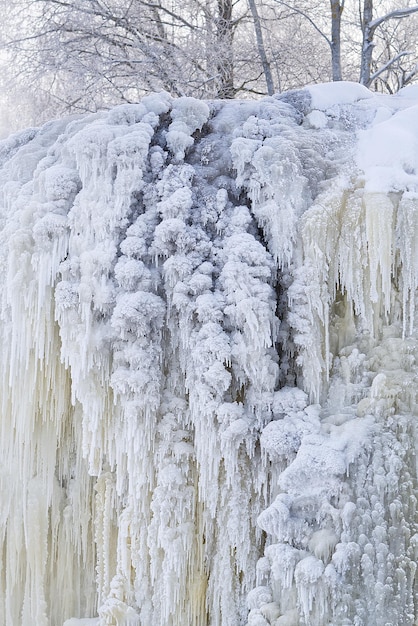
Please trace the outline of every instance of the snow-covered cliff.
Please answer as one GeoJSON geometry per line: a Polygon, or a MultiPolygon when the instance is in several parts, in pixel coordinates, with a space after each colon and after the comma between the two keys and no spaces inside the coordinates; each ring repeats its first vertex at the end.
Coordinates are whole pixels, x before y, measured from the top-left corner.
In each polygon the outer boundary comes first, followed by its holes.
{"type": "Polygon", "coordinates": [[[415,301],[418,282],[418,90],[410,88],[393,97],[377,96],[357,84],[338,83],[312,87],[256,102],[203,102],[161,94],[100,114],[58,121],[14,136],[0,144],[0,227],[1,335],[0,386],[0,623],[6,626],[236,626],[405,626],[417,623],[417,503],[418,324],[415,301]]]}

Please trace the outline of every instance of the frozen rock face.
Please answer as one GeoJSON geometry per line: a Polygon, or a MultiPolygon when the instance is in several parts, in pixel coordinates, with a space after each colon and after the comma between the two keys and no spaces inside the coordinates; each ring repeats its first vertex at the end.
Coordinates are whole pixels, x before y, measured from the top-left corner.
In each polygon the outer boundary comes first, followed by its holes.
{"type": "Polygon", "coordinates": [[[14,136],[0,144],[1,230],[0,262],[2,358],[0,362],[0,526],[1,532],[0,623],[9,626],[282,626],[358,626],[413,625],[417,609],[415,574],[418,547],[416,463],[418,223],[418,147],[411,136],[414,92],[381,99],[356,84],[320,85],[258,102],[203,102],[160,94],[101,114],[56,122],[14,136]],[[407,148],[398,147],[388,176],[387,150],[397,135],[407,148]]]}

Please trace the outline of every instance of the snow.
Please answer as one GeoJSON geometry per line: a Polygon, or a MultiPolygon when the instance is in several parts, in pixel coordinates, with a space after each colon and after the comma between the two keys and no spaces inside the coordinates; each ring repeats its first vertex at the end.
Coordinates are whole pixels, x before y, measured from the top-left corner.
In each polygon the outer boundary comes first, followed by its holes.
{"type": "Polygon", "coordinates": [[[314,86],[254,102],[205,102],[159,94],[94,115],[53,122],[9,138],[0,144],[0,331],[3,349],[0,365],[0,538],[0,623],[5,626],[183,626],[295,626],[412,624],[417,612],[415,573],[418,549],[416,521],[416,420],[418,369],[417,290],[418,286],[417,89],[412,86],[391,97],[378,95],[353,82],[314,86]]]}
{"type": "Polygon", "coordinates": [[[411,106],[404,110],[395,112],[388,120],[378,121],[370,128],[364,131],[359,142],[358,151],[358,164],[365,173],[366,179],[366,189],[371,192],[384,192],[406,190],[416,194],[418,190],[418,106],[411,106]]]}
{"type": "Polygon", "coordinates": [[[353,104],[361,100],[370,99],[373,97],[371,91],[359,83],[339,81],[325,84],[319,84],[311,85],[306,88],[311,97],[311,105],[313,110],[326,111],[338,105],[349,104],[353,104]]]}

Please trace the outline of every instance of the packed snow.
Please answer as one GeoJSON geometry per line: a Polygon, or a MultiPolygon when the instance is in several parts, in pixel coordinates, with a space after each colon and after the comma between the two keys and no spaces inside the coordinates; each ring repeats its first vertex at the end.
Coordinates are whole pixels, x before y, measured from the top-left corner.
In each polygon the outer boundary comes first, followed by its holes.
{"type": "Polygon", "coordinates": [[[0,453],[0,624],[9,626],[413,626],[418,616],[416,565],[418,557],[416,427],[418,368],[417,288],[418,284],[418,90],[410,87],[391,97],[375,94],[355,83],[334,83],[251,101],[205,102],[159,94],[97,114],[61,120],[14,135],[0,143],[1,392],[0,453]]]}

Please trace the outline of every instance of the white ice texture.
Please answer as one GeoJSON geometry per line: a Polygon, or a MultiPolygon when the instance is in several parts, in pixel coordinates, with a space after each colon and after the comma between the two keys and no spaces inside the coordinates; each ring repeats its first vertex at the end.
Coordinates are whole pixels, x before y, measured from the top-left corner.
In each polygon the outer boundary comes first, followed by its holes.
{"type": "Polygon", "coordinates": [[[11,137],[0,144],[0,328],[2,351],[0,363],[0,626],[411,626],[417,623],[417,513],[418,315],[418,91],[412,88],[392,97],[378,96],[351,82],[311,87],[255,102],[206,102],[159,93],[100,114],[58,121],[11,137]]]}

